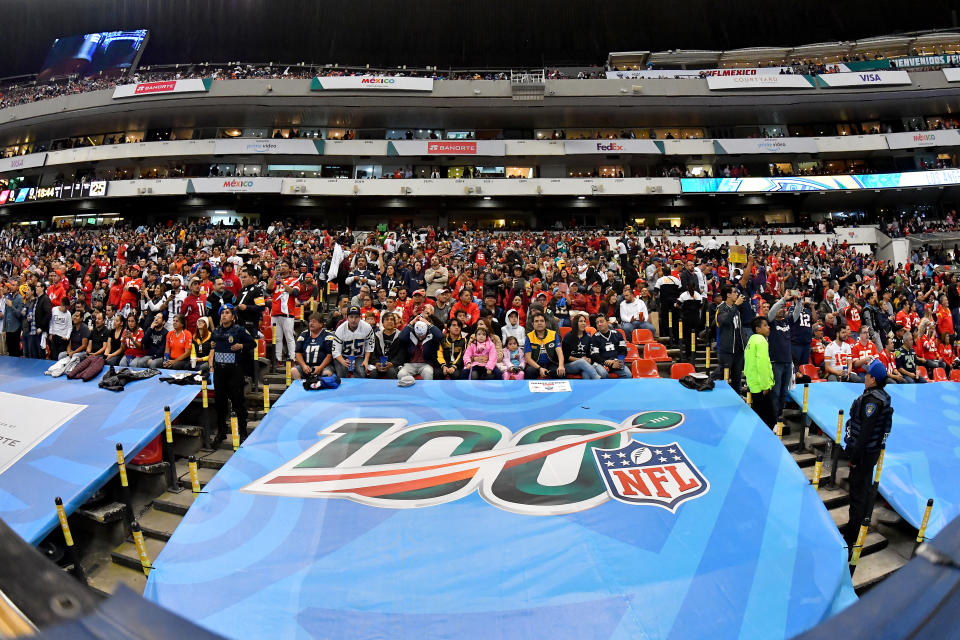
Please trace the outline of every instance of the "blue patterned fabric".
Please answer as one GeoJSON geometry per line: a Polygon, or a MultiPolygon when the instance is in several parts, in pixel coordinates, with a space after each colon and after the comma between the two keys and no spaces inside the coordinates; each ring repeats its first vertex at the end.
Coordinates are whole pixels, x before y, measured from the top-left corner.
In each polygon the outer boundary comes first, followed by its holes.
{"type": "Polygon", "coordinates": [[[23,538],[33,544],[40,542],[58,523],[53,498],[60,496],[69,515],[117,471],[115,444],[122,443],[128,462],[164,428],[163,407],[170,406],[173,418],[177,416],[201,390],[199,386],[179,386],[160,382],[158,377],[130,382],[120,394],[97,387],[100,377],[88,382],[43,376],[50,361],[0,357],[0,390],[7,393],[87,406],[0,475],[0,517],[23,538]]]}
{"type": "MultiPolygon", "coordinates": [[[[891,397],[891,403],[894,410],[893,425],[887,440],[879,490],[892,507],[914,527],[919,527],[929,498],[935,501],[926,532],[927,537],[933,537],[949,522],[960,514],[960,483],[957,478],[960,471],[960,385],[952,381],[921,384],[887,385],[885,389],[891,397]]],[[[835,436],[839,410],[848,414],[853,400],[863,392],[863,384],[831,383],[810,384],[808,411],[811,419],[830,436],[835,436]]],[[[790,392],[795,401],[802,404],[803,388],[799,386],[790,392]]]]}
{"type": "Polygon", "coordinates": [[[854,600],[843,542],[827,511],[785,448],[726,384],[701,394],[670,380],[571,381],[572,392],[532,393],[526,383],[422,381],[410,388],[351,378],[336,391],[319,394],[290,386],[253,434],[199,496],[155,562],[145,596],[227,637],[458,639],[550,638],[735,638],[758,639],[786,638],[809,628],[854,600]],[[616,461],[602,477],[596,465],[616,461]]]}

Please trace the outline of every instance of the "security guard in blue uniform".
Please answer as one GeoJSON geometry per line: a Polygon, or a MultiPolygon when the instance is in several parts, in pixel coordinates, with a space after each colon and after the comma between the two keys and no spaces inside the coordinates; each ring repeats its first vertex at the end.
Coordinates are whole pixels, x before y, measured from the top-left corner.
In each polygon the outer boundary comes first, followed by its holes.
{"type": "Polygon", "coordinates": [[[893,410],[890,397],[884,389],[887,379],[886,366],[876,358],[867,368],[864,381],[865,391],[851,404],[844,442],[844,450],[850,466],[849,483],[849,519],[843,533],[844,538],[851,549],[855,543],[862,521],[868,516],[867,509],[871,497],[874,468],[892,425],[893,410]]]}
{"type": "Polygon", "coordinates": [[[255,348],[256,342],[246,329],[237,324],[233,304],[225,304],[221,307],[220,324],[212,333],[213,351],[213,378],[217,424],[217,434],[212,440],[213,447],[217,448],[226,437],[227,429],[228,401],[237,415],[240,438],[245,439],[247,435],[247,411],[245,406],[244,381],[242,366],[244,356],[242,351],[255,348]]]}

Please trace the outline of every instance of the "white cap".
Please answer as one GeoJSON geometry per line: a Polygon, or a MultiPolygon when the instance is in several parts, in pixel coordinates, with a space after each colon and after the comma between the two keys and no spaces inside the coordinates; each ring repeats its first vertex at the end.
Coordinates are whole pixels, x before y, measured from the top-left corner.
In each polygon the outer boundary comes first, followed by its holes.
{"type": "Polygon", "coordinates": [[[421,320],[415,323],[414,328],[415,332],[418,337],[422,337],[427,334],[428,329],[428,325],[425,321],[421,320]]]}

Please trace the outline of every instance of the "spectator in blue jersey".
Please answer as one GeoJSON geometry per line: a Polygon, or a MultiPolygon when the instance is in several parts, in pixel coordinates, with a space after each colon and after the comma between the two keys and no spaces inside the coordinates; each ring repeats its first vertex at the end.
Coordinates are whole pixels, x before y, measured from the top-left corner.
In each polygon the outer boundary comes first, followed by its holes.
{"type": "Polygon", "coordinates": [[[323,327],[320,313],[311,313],[308,323],[308,330],[301,333],[296,340],[295,355],[295,364],[291,371],[293,379],[303,379],[307,377],[316,375],[325,376],[333,375],[334,371],[332,350],[335,339],[335,335],[331,332],[326,331],[323,327]]]}
{"type": "Polygon", "coordinates": [[[614,374],[619,378],[632,378],[632,373],[624,361],[627,351],[626,343],[620,332],[610,328],[607,318],[602,315],[598,315],[595,320],[596,331],[591,338],[590,356],[595,370],[601,379],[608,378],[610,374],[614,374]]]}
{"type": "MultiPolygon", "coordinates": [[[[769,351],[769,359],[771,363],[774,381],[774,385],[772,393],[772,408],[774,416],[780,416],[786,403],[788,389],[792,374],[792,341],[793,325],[787,318],[786,304],[795,298],[789,293],[773,305],[767,315],[770,329],[768,337],[769,351]]],[[[810,347],[809,342],[807,346],[808,352],[810,347]]]]}
{"type": "Polygon", "coordinates": [[[813,306],[810,298],[804,298],[802,302],[798,299],[787,319],[790,324],[791,351],[793,361],[797,367],[804,364],[809,364],[811,360],[811,349],[813,334],[813,306]]]}
{"type": "Polygon", "coordinates": [[[371,288],[377,286],[377,279],[375,273],[371,270],[367,268],[367,261],[365,257],[361,256],[356,259],[356,266],[345,279],[345,283],[350,286],[350,295],[355,297],[360,294],[362,285],[367,285],[371,288]]]}

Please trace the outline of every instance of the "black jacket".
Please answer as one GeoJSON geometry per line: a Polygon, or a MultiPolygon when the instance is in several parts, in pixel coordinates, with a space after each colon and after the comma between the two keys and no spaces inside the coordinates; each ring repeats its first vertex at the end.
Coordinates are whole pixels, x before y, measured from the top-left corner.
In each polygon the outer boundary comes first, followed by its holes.
{"type": "Polygon", "coordinates": [[[52,314],[52,307],[51,302],[48,296],[45,294],[38,299],[34,313],[34,320],[37,327],[47,334],[52,314]]]}
{"type": "Polygon", "coordinates": [[[395,331],[393,340],[387,347],[383,331],[381,330],[374,333],[374,346],[373,361],[378,363],[381,357],[386,356],[388,361],[397,367],[406,363],[408,358],[408,352],[407,343],[400,339],[401,331],[395,331]]]}
{"type": "Polygon", "coordinates": [[[850,460],[857,464],[866,455],[880,451],[892,427],[893,410],[890,397],[884,389],[874,387],[867,390],[852,403],[846,428],[844,448],[850,460]]]}
{"type": "Polygon", "coordinates": [[[741,316],[739,308],[730,306],[722,302],[717,309],[716,317],[717,331],[717,349],[719,353],[731,354],[744,352],[745,348],[741,316]]]}

